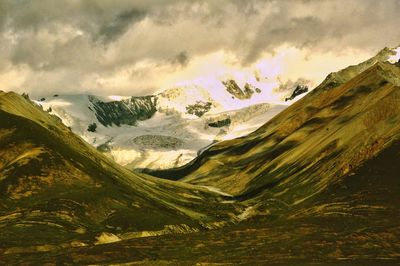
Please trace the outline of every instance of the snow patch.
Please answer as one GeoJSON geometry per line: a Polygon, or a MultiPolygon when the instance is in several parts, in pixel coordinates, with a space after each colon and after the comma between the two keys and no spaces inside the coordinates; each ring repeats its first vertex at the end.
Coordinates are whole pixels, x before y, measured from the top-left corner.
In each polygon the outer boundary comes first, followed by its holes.
{"type": "Polygon", "coordinates": [[[389,59],[387,61],[393,64],[399,62],[400,58],[400,46],[398,47],[397,48],[392,50],[395,54],[389,57],[389,59]]]}

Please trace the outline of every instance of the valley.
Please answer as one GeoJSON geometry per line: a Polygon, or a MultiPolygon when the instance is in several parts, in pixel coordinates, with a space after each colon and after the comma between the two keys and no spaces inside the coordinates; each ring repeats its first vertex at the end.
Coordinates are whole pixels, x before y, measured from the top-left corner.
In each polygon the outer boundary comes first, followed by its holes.
{"type": "MultiPolygon", "coordinates": [[[[155,96],[105,99],[86,95],[55,95],[35,102],[13,92],[0,92],[0,264],[69,264],[208,265],[216,264],[239,265],[302,265],[306,264],[381,265],[399,264],[400,259],[399,184],[400,134],[400,69],[397,50],[386,48],[371,59],[330,74],[321,84],[289,105],[264,102],[243,103],[259,93],[249,85],[242,88],[229,81],[226,100],[241,108],[231,109],[211,97],[206,99],[212,104],[199,104],[201,98],[193,97],[192,102],[172,100],[189,97],[180,90],[155,96]],[[121,148],[128,149],[127,153],[116,155],[121,148]],[[98,126],[87,130],[93,122],[98,126]]],[[[204,90],[197,94],[208,95],[204,90]]]]}

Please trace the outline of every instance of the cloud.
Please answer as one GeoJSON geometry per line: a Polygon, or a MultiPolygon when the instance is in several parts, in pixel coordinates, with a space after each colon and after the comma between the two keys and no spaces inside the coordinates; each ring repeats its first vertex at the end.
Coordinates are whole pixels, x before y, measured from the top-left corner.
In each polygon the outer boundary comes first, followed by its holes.
{"type": "MultiPolygon", "coordinates": [[[[332,59],[340,58],[341,62],[355,63],[366,55],[371,56],[384,47],[400,45],[400,32],[397,27],[400,23],[400,0],[377,1],[373,0],[290,0],[283,1],[263,0],[202,0],[187,1],[179,0],[73,0],[46,0],[36,1],[14,0],[0,0],[0,75],[2,79],[18,76],[18,82],[0,80],[1,84],[8,84],[8,90],[31,90],[32,94],[41,94],[44,90],[53,92],[72,93],[90,92],[96,94],[114,94],[116,90],[122,94],[152,93],[161,86],[168,86],[179,80],[204,74],[207,67],[216,65],[227,66],[227,61],[236,69],[240,66],[245,69],[266,58],[276,58],[275,62],[280,62],[279,58],[291,52],[293,48],[301,50],[294,59],[297,69],[285,69],[281,75],[294,80],[303,77],[315,81],[323,74],[313,75],[308,71],[327,71],[342,64],[337,61],[330,66],[324,66],[323,55],[332,59]],[[312,62],[307,62],[308,58],[314,58],[312,62]],[[226,56],[212,56],[216,54],[223,54],[226,56]],[[303,67],[312,66],[312,70],[303,67]]],[[[233,68],[225,67],[226,71],[233,68]]]]}
{"type": "Polygon", "coordinates": [[[188,53],[185,51],[183,51],[176,55],[172,61],[172,63],[176,63],[183,67],[187,66],[190,60],[188,53]]]}
{"type": "Polygon", "coordinates": [[[400,24],[400,18],[398,14],[400,10],[400,2],[390,0],[378,2],[370,0],[334,1],[325,0],[317,1],[296,1],[289,0],[273,4],[274,10],[269,16],[265,16],[261,25],[256,29],[257,33],[244,58],[244,62],[253,62],[264,51],[271,50],[284,43],[300,48],[305,47],[315,51],[315,49],[338,52],[349,47],[361,50],[376,51],[388,45],[391,46],[400,44],[400,33],[393,25],[400,24]]]}
{"type": "Polygon", "coordinates": [[[129,27],[141,20],[146,16],[146,12],[134,9],[119,14],[110,22],[106,23],[100,27],[99,34],[98,32],[99,37],[102,41],[107,42],[112,41],[116,39],[121,35],[126,32],[129,27]]]}

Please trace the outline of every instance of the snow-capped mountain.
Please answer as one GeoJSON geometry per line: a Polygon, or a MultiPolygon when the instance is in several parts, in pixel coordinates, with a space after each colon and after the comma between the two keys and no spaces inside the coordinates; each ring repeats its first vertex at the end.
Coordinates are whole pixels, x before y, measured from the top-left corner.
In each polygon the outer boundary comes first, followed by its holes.
{"type": "MultiPolygon", "coordinates": [[[[55,95],[43,98],[36,102],[51,113],[57,116],[76,133],[88,142],[107,154],[120,164],[133,168],[141,168],[162,169],[180,166],[195,158],[200,151],[217,141],[235,138],[245,135],[255,130],[285,108],[290,103],[303,97],[308,91],[307,84],[296,84],[291,91],[280,91],[274,89],[279,85],[267,79],[261,80],[257,78],[248,82],[239,82],[234,79],[228,78],[222,81],[218,80],[203,80],[199,82],[194,82],[167,89],[155,95],[136,97],[113,96],[103,97],[88,95],[55,95]]],[[[396,64],[400,59],[400,47],[391,49],[386,47],[374,57],[358,65],[349,67],[340,71],[330,74],[322,84],[339,84],[376,63],[387,61],[396,64]]]]}
{"type": "Polygon", "coordinates": [[[144,168],[161,169],[180,166],[188,162],[197,156],[198,152],[217,141],[238,137],[252,132],[286,107],[285,103],[264,103],[261,90],[247,83],[242,88],[233,80],[228,80],[220,85],[219,91],[207,89],[197,85],[177,87],[168,89],[156,95],[137,97],[128,97],[116,96],[102,97],[90,95],[55,95],[36,101],[44,109],[57,116],[74,132],[121,164],[133,168],[144,168]]]}

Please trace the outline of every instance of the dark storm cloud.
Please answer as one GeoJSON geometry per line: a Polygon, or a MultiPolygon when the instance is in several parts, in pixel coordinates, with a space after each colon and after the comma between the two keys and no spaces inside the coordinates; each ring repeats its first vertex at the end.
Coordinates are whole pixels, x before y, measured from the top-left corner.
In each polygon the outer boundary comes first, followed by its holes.
{"type": "Polygon", "coordinates": [[[183,67],[187,65],[190,60],[188,53],[185,51],[183,51],[181,52],[175,56],[173,60],[172,59],[172,63],[176,63],[183,67]]]}
{"type": "Polygon", "coordinates": [[[146,16],[146,12],[134,9],[119,14],[110,22],[106,23],[102,26],[101,26],[98,34],[100,39],[101,39],[105,42],[111,41],[117,38],[125,32],[130,27],[137,22],[141,20],[146,16]]]}
{"type": "MultiPolygon", "coordinates": [[[[91,89],[84,86],[100,86],[98,82],[89,82],[92,76],[110,77],[116,73],[127,73],[131,71],[141,73],[142,79],[149,78],[148,84],[144,87],[154,88],[153,76],[144,74],[148,69],[153,70],[150,66],[143,66],[152,62],[158,67],[164,66],[165,71],[169,73],[189,66],[192,60],[221,50],[234,54],[243,65],[248,65],[256,61],[265,53],[273,54],[277,48],[283,45],[305,49],[311,53],[319,51],[339,54],[348,49],[374,53],[386,46],[394,46],[400,44],[400,32],[397,27],[400,23],[400,0],[287,0],[283,1],[263,0],[197,0],[193,1],[175,0],[57,0],[0,0],[0,50],[2,54],[0,61],[1,69],[28,72],[25,83],[35,87],[32,77],[36,80],[41,74],[46,76],[40,87],[75,88],[75,92],[91,89]],[[75,85],[70,85],[72,74],[75,85]]],[[[108,83],[101,83],[106,94],[108,83]]]]}
{"type": "Polygon", "coordinates": [[[1,13],[0,18],[0,32],[2,31],[4,26],[6,15],[7,9],[6,11],[5,5],[4,3],[0,1],[0,15],[1,13]]]}
{"type": "Polygon", "coordinates": [[[374,51],[388,45],[396,45],[400,44],[400,31],[396,25],[400,25],[400,1],[394,0],[385,0],[381,1],[369,0],[355,0],[351,1],[341,0],[301,1],[288,0],[286,1],[280,1],[273,13],[263,18],[263,23],[256,29],[257,33],[244,58],[245,62],[251,62],[256,59],[262,52],[270,50],[284,43],[290,44],[300,48],[304,47],[308,47],[312,49],[324,49],[336,51],[351,47],[358,49],[366,49],[374,51]]]}

